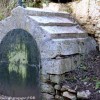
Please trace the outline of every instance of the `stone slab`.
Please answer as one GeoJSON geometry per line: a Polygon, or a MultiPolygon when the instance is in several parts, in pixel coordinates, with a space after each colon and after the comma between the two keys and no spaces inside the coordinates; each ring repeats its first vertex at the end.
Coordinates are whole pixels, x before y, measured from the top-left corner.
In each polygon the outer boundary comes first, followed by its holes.
{"type": "Polygon", "coordinates": [[[71,100],[77,100],[76,95],[66,91],[64,92],[63,93],[63,97],[65,97],[71,100]]]}
{"type": "Polygon", "coordinates": [[[81,33],[86,34],[85,31],[81,30],[83,29],[77,28],[77,26],[41,26],[42,28],[51,34],[55,34],[62,33],[60,34],[68,33],[72,34],[70,33],[77,33],[81,34],[83,34],[81,33]]]}
{"type": "Polygon", "coordinates": [[[67,18],[60,17],[56,16],[55,17],[51,16],[28,16],[39,23],[39,25],[46,26],[52,26],[56,25],[59,26],[57,25],[62,26],[66,26],[67,25],[68,26],[75,25],[75,23],[69,19],[67,18]]]}
{"type": "Polygon", "coordinates": [[[43,58],[41,64],[42,62],[42,71],[43,75],[44,73],[53,74],[59,74],[57,75],[65,73],[74,69],[79,66],[79,65],[81,62],[79,57],[76,57],[79,56],[80,55],[78,55],[77,56],[73,56],[63,59],[61,58],[55,59],[51,59],[43,60],[43,58]],[[73,60],[74,57],[76,58],[74,59],[73,60]],[[77,65],[76,63],[77,60],[77,65]]]}
{"type": "Polygon", "coordinates": [[[84,49],[84,46],[82,43],[79,42],[83,41],[84,43],[84,39],[79,39],[81,40],[75,39],[52,39],[54,40],[49,40],[44,43],[43,44],[41,48],[42,50],[41,54],[41,58],[53,58],[58,55],[68,55],[77,54],[81,53],[81,50],[83,53],[82,49],[84,49]],[[83,46],[81,46],[82,44],[83,46]],[[46,49],[43,49],[44,48],[46,49]]]}
{"type": "Polygon", "coordinates": [[[71,16],[70,15],[68,12],[55,12],[51,10],[44,9],[36,8],[34,8],[29,7],[25,8],[25,9],[28,15],[37,16],[58,16],[67,18],[71,16]]]}

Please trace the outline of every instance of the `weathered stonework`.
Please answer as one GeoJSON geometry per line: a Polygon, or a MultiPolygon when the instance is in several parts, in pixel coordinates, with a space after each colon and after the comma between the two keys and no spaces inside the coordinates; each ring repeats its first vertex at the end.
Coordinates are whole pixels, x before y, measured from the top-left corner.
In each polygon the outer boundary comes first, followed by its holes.
{"type": "MultiPolygon", "coordinates": [[[[43,9],[31,8],[27,8],[17,7],[12,11],[11,16],[1,21],[0,22],[0,41],[2,41],[2,40],[9,31],[15,29],[23,29],[25,30],[32,35],[35,40],[36,40],[38,48],[39,48],[41,57],[41,67],[42,67],[40,71],[41,73],[41,85],[43,96],[47,96],[42,100],[50,100],[47,98],[51,98],[53,100],[54,96],[56,97],[56,98],[59,96],[55,96],[55,95],[59,93],[59,92],[55,91],[57,92],[55,93],[54,85],[60,84],[65,78],[65,73],[69,71],[73,70],[77,67],[79,67],[82,62],[83,58],[84,60],[84,55],[88,53],[92,50],[96,50],[96,43],[93,39],[89,37],[85,31],[81,28],[77,22],[73,19],[72,18],[69,13],[56,12],[50,11],[43,9]]],[[[60,98],[62,98],[63,97],[59,97],[60,98]]]]}
{"type": "Polygon", "coordinates": [[[99,43],[100,39],[99,37],[100,31],[99,33],[100,29],[100,24],[99,26],[100,20],[99,21],[100,17],[100,4],[99,6],[100,2],[99,0],[81,0],[83,1],[78,2],[80,3],[74,2],[71,4],[70,5],[73,11],[72,14],[78,21],[86,31],[90,34],[92,34],[92,36],[94,36],[96,41],[98,42],[99,46],[99,51],[100,49],[100,41],[99,43]],[[80,9],[82,10],[79,10],[80,9]]]}
{"type": "Polygon", "coordinates": [[[51,3],[53,2],[49,3],[49,5],[45,8],[47,9],[51,9],[55,11],[61,11],[65,12],[68,11],[80,24],[87,32],[88,34],[93,36],[99,45],[99,51],[100,49],[100,23],[99,25],[100,21],[100,0],[79,0],[81,1],[76,1],[68,3],[63,3],[65,4],[59,3],[51,3]]]}

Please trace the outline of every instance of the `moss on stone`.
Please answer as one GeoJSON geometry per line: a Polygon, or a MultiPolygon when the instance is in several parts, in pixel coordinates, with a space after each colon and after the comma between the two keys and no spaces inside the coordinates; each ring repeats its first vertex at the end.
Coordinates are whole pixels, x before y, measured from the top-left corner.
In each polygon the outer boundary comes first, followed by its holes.
{"type": "Polygon", "coordinates": [[[10,90],[11,92],[7,94],[14,96],[13,95],[13,91],[15,92],[15,96],[18,95],[20,95],[20,90],[22,91],[21,93],[23,94],[22,96],[27,93],[27,96],[28,95],[33,94],[30,92],[30,93],[26,91],[32,91],[34,92],[34,88],[32,87],[38,88],[39,84],[39,70],[40,56],[38,48],[36,42],[33,38],[27,31],[20,29],[15,29],[11,31],[7,33],[7,34],[2,41],[0,45],[0,84],[4,83],[3,84],[3,86],[1,86],[6,88],[4,89],[3,90],[5,94],[10,86],[11,89],[10,90]],[[19,90],[19,94],[18,92],[19,90]]]}

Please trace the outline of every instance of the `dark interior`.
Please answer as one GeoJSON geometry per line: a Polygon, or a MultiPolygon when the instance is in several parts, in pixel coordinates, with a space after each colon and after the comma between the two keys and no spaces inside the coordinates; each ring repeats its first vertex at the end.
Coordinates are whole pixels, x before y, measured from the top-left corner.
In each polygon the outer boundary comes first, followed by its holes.
{"type": "Polygon", "coordinates": [[[49,0],[52,2],[59,3],[63,3],[72,2],[74,0],[49,0]]]}

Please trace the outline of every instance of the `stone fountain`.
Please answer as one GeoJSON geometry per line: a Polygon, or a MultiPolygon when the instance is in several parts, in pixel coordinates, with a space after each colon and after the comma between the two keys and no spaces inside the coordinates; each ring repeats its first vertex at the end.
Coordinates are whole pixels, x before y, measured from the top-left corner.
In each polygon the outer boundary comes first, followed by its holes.
{"type": "Polygon", "coordinates": [[[0,56],[0,84],[2,88],[0,88],[0,93],[3,95],[15,97],[22,97],[35,96],[36,100],[39,100],[39,98],[36,94],[40,94],[40,89],[41,91],[43,100],[52,100],[54,99],[56,94],[55,89],[54,90],[55,85],[60,84],[66,78],[65,75],[68,71],[74,70],[75,68],[80,66],[85,56],[86,55],[91,51],[96,49],[96,43],[93,38],[89,37],[88,35],[73,18],[69,13],[59,12],[55,12],[50,10],[35,8],[23,8],[19,6],[19,7],[13,9],[10,16],[0,22],[0,56]]]}

